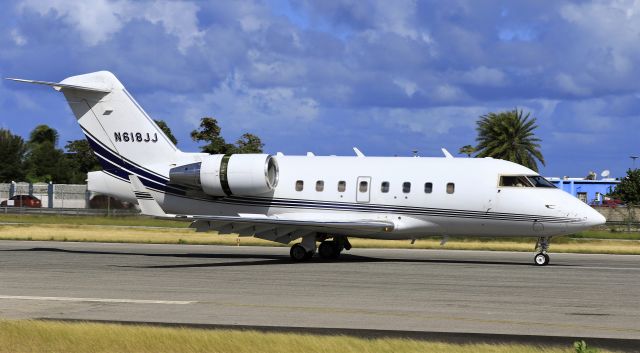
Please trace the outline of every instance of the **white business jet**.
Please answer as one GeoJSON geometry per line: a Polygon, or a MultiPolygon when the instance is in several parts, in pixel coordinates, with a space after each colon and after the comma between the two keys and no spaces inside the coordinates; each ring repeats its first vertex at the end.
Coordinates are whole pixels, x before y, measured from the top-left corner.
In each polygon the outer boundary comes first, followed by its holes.
{"type": "Polygon", "coordinates": [[[443,244],[449,236],[484,236],[537,237],[534,263],[541,266],[549,263],[548,248],[551,237],[580,231],[605,222],[605,218],[583,202],[558,188],[532,170],[511,162],[487,158],[453,158],[445,149],[443,158],[403,157],[367,157],[354,147],[356,156],[292,156],[261,154],[214,155],[182,152],[169,140],[112,73],[101,71],[67,78],[58,83],[16,79],[11,80],[50,86],[63,93],[93,150],[103,166],[103,171],[88,173],[89,190],[138,203],[142,213],[158,217],[191,221],[191,227],[200,232],[213,230],[223,234],[231,233],[255,237],[285,244],[295,242],[290,251],[291,258],[296,261],[308,260],[317,252],[322,259],[332,259],[351,247],[348,237],[413,240],[429,236],[443,236],[443,244]]]}

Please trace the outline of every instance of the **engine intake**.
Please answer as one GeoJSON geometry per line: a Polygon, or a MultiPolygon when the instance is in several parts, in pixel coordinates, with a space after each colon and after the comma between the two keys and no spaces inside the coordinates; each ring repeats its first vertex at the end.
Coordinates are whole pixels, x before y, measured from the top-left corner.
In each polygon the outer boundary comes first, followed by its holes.
{"type": "Polygon", "coordinates": [[[277,162],[273,156],[266,154],[239,154],[227,155],[217,154],[204,157],[201,162],[188,164],[172,168],[169,173],[170,183],[198,189],[209,195],[215,196],[246,195],[254,195],[266,193],[273,190],[277,186],[279,173],[277,162]]]}

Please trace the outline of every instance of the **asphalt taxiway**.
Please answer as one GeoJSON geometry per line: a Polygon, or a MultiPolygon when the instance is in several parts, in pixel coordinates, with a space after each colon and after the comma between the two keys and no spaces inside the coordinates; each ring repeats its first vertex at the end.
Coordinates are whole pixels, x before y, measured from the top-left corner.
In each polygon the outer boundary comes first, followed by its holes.
{"type": "Polygon", "coordinates": [[[39,318],[150,322],[273,327],[305,327],[339,332],[343,329],[551,336],[590,337],[625,339],[640,339],[640,256],[565,254],[552,253],[551,266],[538,267],[532,265],[532,253],[429,250],[352,249],[338,261],[329,262],[316,259],[306,263],[291,263],[287,248],[177,245],[79,243],[21,241],[0,241],[0,318],[39,318]]]}

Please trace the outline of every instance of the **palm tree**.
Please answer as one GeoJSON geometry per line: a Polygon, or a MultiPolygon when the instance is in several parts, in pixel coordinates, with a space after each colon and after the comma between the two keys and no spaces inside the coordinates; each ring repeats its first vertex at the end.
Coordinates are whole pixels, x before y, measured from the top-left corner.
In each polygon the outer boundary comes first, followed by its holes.
{"type": "Polygon", "coordinates": [[[465,154],[469,157],[471,157],[471,154],[475,152],[477,150],[471,145],[466,145],[460,148],[458,153],[461,154],[465,154]]]}
{"type": "Polygon", "coordinates": [[[534,130],[537,128],[535,116],[530,118],[530,113],[524,115],[522,110],[518,111],[517,108],[512,111],[508,111],[496,113],[491,113],[481,116],[476,128],[478,135],[476,139],[478,143],[476,147],[477,157],[491,157],[511,161],[520,164],[538,172],[538,165],[536,160],[545,165],[544,159],[540,151],[539,138],[535,137],[534,130]]]}

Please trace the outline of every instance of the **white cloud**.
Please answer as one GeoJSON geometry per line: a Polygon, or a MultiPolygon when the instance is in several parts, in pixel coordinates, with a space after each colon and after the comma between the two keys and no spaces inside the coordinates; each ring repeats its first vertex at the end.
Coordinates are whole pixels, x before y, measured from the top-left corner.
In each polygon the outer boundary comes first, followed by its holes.
{"type": "Polygon", "coordinates": [[[442,102],[451,102],[456,101],[461,99],[465,96],[464,92],[457,87],[453,86],[449,84],[443,84],[436,87],[431,94],[431,96],[435,101],[442,102]]]}
{"type": "Polygon", "coordinates": [[[417,19],[416,12],[417,5],[415,0],[410,0],[388,1],[383,0],[377,2],[374,22],[381,30],[397,34],[397,35],[415,40],[422,41],[426,43],[432,43],[433,39],[427,31],[420,29],[417,25],[417,19]]]}
{"type": "Polygon", "coordinates": [[[319,113],[318,103],[314,99],[303,96],[292,88],[282,87],[256,88],[249,87],[240,75],[234,75],[229,77],[210,93],[204,94],[198,99],[189,98],[183,100],[188,102],[186,115],[190,123],[195,126],[199,123],[200,117],[212,114],[218,119],[233,122],[224,126],[231,126],[235,129],[249,130],[278,128],[282,130],[293,129],[316,119],[319,113]]]}
{"type": "Polygon", "coordinates": [[[486,67],[487,66],[480,66],[471,70],[461,73],[461,81],[463,82],[481,86],[491,86],[495,87],[500,86],[504,86],[507,81],[506,76],[503,71],[499,69],[486,67]]]}
{"type": "Polygon", "coordinates": [[[590,89],[586,85],[581,85],[575,81],[573,77],[565,73],[560,73],[556,75],[555,80],[559,88],[563,91],[574,95],[581,96],[587,95],[591,93],[590,89]]]}
{"type": "Polygon", "coordinates": [[[199,9],[196,4],[189,2],[159,1],[154,1],[149,7],[143,6],[143,12],[142,17],[152,23],[161,23],[167,33],[175,35],[179,38],[179,43],[178,48],[183,52],[191,46],[196,45],[201,43],[204,32],[198,29],[198,22],[197,13],[199,9]]]}
{"type": "Polygon", "coordinates": [[[13,28],[10,32],[10,36],[13,42],[18,46],[22,46],[26,44],[28,42],[26,37],[21,34],[19,30],[13,28]]]}
{"type": "Polygon", "coordinates": [[[380,123],[388,127],[400,127],[409,131],[431,137],[443,136],[449,133],[451,129],[458,127],[465,127],[471,129],[475,126],[475,122],[480,115],[487,113],[487,108],[483,106],[471,106],[467,107],[440,107],[420,109],[393,108],[389,109],[376,109],[366,113],[380,123]]]}
{"type": "Polygon", "coordinates": [[[166,32],[177,37],[179,41],[178,49],[183,52],[189,47],[200,43],[203,33],[198,28],[197,12],[199,8],[193,3],[161,0],[153,1],[136,2],[124,0],[111,1],[107,0],[81,1],[55,0],[23,0],[19,7],[22,12],[27,9],[36,12],[43,16],[52,13],[62,21],[79,31],[84,41],[89,45],[93,46],[108,40],[113,35],[121,30],[125,24],[135,19],[141,19],[154,24],[160,23],[166,32]]]}
{"type": "Polygon", "coordinates": [[[393,83],[402,89],[408,97],[412,97],[419,89],[418,85],[416,83],[409,80],[404,79],[400,78],[393,79],[393,83]]]}
{"type": "MultiPolygon", "coordinates": [[[[569,4],[562,7],[560,11],[561,17],[580,32],[579,42],[584,48],[591,51],[591,55],[602,56],[605,63],[598,63],[595,69],[604,70],[610,76],[613,67],[615,73],[625,75],[633,69],[632,58],[637,58],[640,53],[640,49],[637,44],[640,37],[640,0],[597,1],[574,4],[569,4]]],[[[594,57],[589,60],[594,62],[594,57]]]]}

